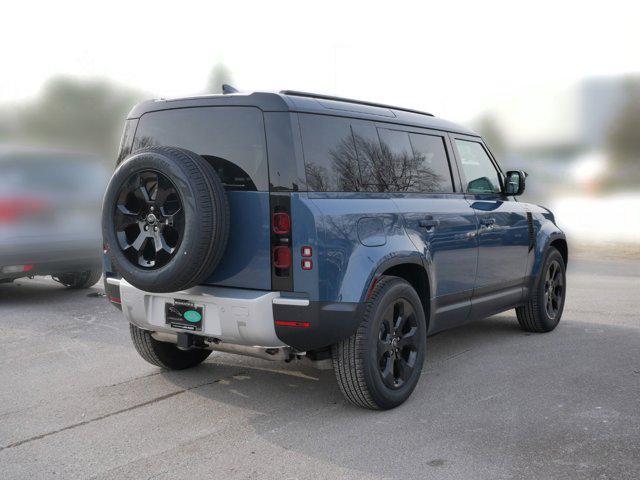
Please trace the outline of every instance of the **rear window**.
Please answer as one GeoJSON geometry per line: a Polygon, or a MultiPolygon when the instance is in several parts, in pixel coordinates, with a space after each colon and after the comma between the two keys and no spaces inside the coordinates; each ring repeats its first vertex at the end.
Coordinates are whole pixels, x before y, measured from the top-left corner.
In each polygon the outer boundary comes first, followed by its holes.
{"type": "Polygon", "coordinates": [[[218,174],[227,190],[249,190],[268,191],[268,170],[263,118],[260,110],[252,107],[199,107],[152,112],[142,115],[137,128],[133,147],[133,151],[150,146],[175,146],[190,150],[200,155],[211,164],[218,174]]]}

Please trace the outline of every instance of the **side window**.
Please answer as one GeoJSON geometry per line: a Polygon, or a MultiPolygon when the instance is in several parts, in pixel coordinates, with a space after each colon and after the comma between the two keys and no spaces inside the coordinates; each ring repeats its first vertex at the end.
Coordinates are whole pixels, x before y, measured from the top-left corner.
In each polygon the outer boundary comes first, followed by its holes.
{"type": "Polygon", "coordinates": [[[455,142],[460,157],[463,175],[467,184],[467,192],[477,194],[488,194],[499,193],[501,189],[500,179],[497,170],[482,145],[478,142],[456,139],[455,142]]]}
{"type": "Polygon", "coordinates": [[[451,173],[443,137],[438,136],[412,133],[409,136],[417,162],[417,169],[418,181],[421,192],[426,192],[449,193],[453,192],[453,187],[451,173]]]}
{"type": "Polygon", "coordinates": [[[365,190],[361,182],[355,141],[349,120],[341,118],[318,115],[302,114],[299,115],[303,146],[307,184],[310,191],[329,192],[349,192],[365,190]]]}
{"type": "Polygon", "coordinates": [[[453,192],[452,180],[443,137],[379,128],[378,132],[381,144],[378,152],[373,157],[372,166],[367,173],[363,172],[363,178],[375,180],[376,185],[380,191],[399,192],[435,192],[444,193],[453,192]]]}
{"type": "Polygon", "coordinates": [[[200,155],[211,164],[220,177],[225,188],[229,190],[250,190],[269,191],[266,148],[263,117],[259,109],[252,107],[201,107],[160,111],[147,113],[141,117],[135,136],[133,150],[151,146],[173,146],[185,148],[200,155]]]}
{"type": "Polygon", "coordinates": [[[418,191],[417,164],[415,157],[413,153],[408,133],[403,131],[384,129],[378,129],[381,146],[376,165],[375,173],[374,177],[380,187],[380,191],[399,192],[413,192],[418,191]]]}

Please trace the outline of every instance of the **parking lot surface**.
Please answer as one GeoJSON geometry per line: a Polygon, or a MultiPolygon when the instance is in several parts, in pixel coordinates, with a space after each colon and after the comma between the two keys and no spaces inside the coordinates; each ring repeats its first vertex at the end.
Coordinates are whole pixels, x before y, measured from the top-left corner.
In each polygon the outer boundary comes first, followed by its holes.
{"type": "Polygon", "coordinates": [[[21,280],[0,289],[0,478],[140,478],[305,479],[344,478],[398,479],[431,478],[640,479],[640,261],[575,260],[568,269],[568,295],[563,320],[552,334],[529,334],[520,330],[512,311],[429,337],[426,365],[415,393],[404,405],[392,411],[376,412],[355,408],[344,402],[331,371],[319,371],[300,361],[286,364],[215,353],[200,367],[180,372],[164,372],[140,359],[129,340],[128,326],[121,314],[99,295],[103,290],[99,285],[87,291],[70,291],[48,279],[21,280]]]}

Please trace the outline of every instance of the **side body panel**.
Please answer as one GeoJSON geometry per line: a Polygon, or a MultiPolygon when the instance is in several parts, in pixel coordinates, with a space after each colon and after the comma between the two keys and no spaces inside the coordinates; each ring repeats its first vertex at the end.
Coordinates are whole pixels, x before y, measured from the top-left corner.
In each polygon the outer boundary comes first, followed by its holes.
{"type": "Polygon", "coordinates": [[[395,203],[388,194],[310,193],[308,201],[312,203],[319,214],[316,221],[319,257],[317,259],[318,267],[317,299],[324,301],[347,302],[363,302],[367,289],[380,265],[389,260],[422,256],[408,237],[404,229],[402,218],[395,203]]]}
{"type": "Polygon", "coordinates": [[[479,223],[478,244],[478,267],[474,292],[472,317],[481,317],[490,315],[504,307],[510,308],[521,301],[529,246],[529,230],[527,221],[526,210],[521,203],[498,196],[491,198],[484,196],[470,196],[471,207],[476,211],[479,223]],[[487,225],[486,220],[492,222],[487,225]]]}
{"type": "Polygon", "coordinates": [[[471,157],[464,162],[456,142],[476,144],[499,182],[501,188],[504,184],[504,175],[499,165],[481,138],[467,135],[449,134],[460,173],[463,191],[467,192],[467,198],[477,217],[478,223],[478,263],[470,315],[470,319],[481,318],[509,309],[522,301],[530,239],[527,209],[513,197],[507,197],[502,192],[476,194],[468,193],[473,183],[477,183],[481,178],[465,178],[465,166],[474,165],[472,172],[480,166],[471,157]]]}
{"type": "Polygon", "coordinates": [[[533,235],[526,266],[523,299],[528,298],[540,273],[545,254],[551,244],[555,241],[563,241],[566,245],[566,237],[563,231],[556,225],[554,215],[548,210],[537,205],[521,203],[531,213],[533,230],[533,235]]]}
{"type": "Polygon", "coordinates": [[[424,259],[432,292],[430,303],[432,316],[428,331],[432,333],[461,324],[467,320],[471,306],[471,298],[474,290],[478,258],[477,231],[478,227],[475,213],[464,196],[456,194],[446,195],[417,194],[393,199],[404,218],[405,228],[410,238],[424,259]]]}

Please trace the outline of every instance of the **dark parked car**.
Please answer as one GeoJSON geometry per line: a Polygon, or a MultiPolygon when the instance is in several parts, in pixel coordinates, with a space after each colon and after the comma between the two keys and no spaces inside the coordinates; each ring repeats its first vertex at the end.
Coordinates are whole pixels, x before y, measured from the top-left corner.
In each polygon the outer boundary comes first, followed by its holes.
{"type": "Polygon", "coordinates": [[[21,277],[40,275],[52,275],[54,279],[71,288],[87,288],[98,282],[102,272],[100,221],[100,204],[108,178],[108,172],[96,159],[84,154],[44,149],[1,147],[0,155],[0,282],[9,282],[21,277]]]}
{"type": "Polygon", "coordinates": [[[429,334],[515,307],[521,327],[530,332],[552,331],[561,319],[566,289],[567,243],[550,210],[517,201],[524,189],[526,175],[520,171],[502,172],[482,138],[468,129],[419,111],[287,90],[277,93],[232,94],[140,103],[127,118],[118,167],[108,187],[103,206],[103,234],[108,254],[105,258],[106,288],[111,301],[121,308],[130,325],[134,345],[144,359],[163,368],[180,369],[198,365],[214,350],[285,360],[304,358],[333,365],[341,389],[349,402],[371,409],[393,408],[407,399],[419,380],[429,334]]]}

